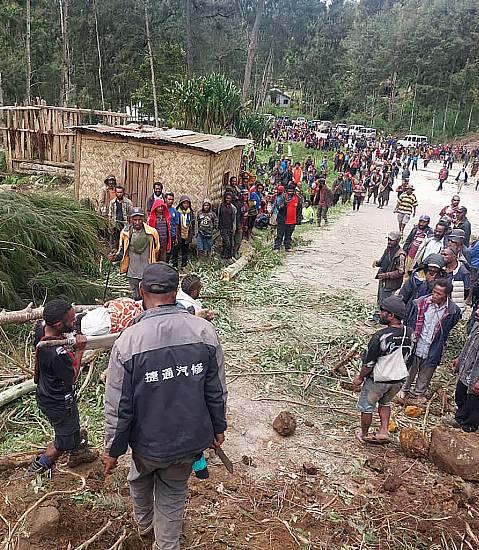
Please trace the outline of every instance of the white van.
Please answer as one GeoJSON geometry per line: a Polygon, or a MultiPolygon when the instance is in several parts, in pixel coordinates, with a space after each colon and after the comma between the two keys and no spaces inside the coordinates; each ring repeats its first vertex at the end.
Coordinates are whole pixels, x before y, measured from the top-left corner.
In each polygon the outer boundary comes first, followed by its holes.
{"type": "Polygon", "coordinates": [[[359,134],[360,132],[364,127],[365,126],[359,125],[352,125],[350,126],[349,127],[349,135],[351,136],[359,134]]]}
{"type": "Polygon", "coordinates": [[[338,123],[337,125],[336,123],[335,130],[336,132],[341,133],[346,132],[348,129],[348,125],[343,123],[338,123]]]}
{"type": "Polygon", "coordinates": [[[404,139],[399,139],[397,143],[400,145],[404,147],[417,146],[428,143],[428,139],[427,136],[421,135],[406,135],[404,139]]]}
{"type": "Polygon", "coordinates": [[[375,128],[368,128],[366,127],[361,129],[359,133],[360,137],[364,137],[366,139],[375,139],[377,134],[377,132],[375,128]]]}

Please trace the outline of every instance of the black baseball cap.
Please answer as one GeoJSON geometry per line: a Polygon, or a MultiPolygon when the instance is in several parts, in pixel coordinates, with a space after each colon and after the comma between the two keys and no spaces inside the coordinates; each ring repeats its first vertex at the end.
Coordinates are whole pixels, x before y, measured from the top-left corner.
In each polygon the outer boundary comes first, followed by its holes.
{"type": "Polygon", "coordinates": [[[392,314],[399,319],[403,320],[406,316],[406,309],[405,305],[403,301],[399,296],[394,295],[389,297],[382,301],[380,305],[380,309],[388,312],[392,314]]]}
{"type": "Polygon", "coordinates": [[[141,282],[141,286],[145,292],[157,294],[165,294],[177,289],[179,284],[179,276],[178,271],[171,266],[164,262],[156,262],[158,263],[149,264],[145,269],[143,273],[143,277],[141,282]]]}

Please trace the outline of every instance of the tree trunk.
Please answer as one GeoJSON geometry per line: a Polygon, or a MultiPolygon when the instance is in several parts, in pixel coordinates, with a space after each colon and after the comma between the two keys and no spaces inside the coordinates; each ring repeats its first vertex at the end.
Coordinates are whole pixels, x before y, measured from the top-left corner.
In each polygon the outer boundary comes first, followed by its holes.
{"type": "Polygon", "coordinates": [[[33,380],[31,379],[24,382],[20,383],[0,392],[0,408],[7,404],[25,395],[34,391],[36,386],[33,380]]]}
{"type": "Polygon", "coordinates": [[[417,87],[417,83],[416,81],[415,86],[413,100],[412,108],[411,113],[410,123],[409,127],[409,131],[411,134],[413,125],[414,118],[414,114],[416,101],[417,87]]]}
{"type": "MultiPolygon", "coordinates": [[[[475,101],[475,99],[473,99],[471,105],[469,113],[468,121],[467,126],[467,131],[469,132],[470,130],[472,117],[475,101]]],[[[0,79],[0,91],[1,89],[1,78],[0,79]]],[[[1,101],[0,104],[1,106],[1,101]]],[[[0,76],[1,77],[1,74],[0,76]]]]}
{"type": "Polygon", "coordinates": [[[249,45],[248,50],[246,65],[245,64],[244,78],[242,92],[242,99],[244,103],[248,99],[253,63],[259,39],[259,33],[261,25],[261,22],[265,6],[265,0],[258,0],[255,20],[249,45]]]}
{"type": "Polygon", "coordinates": [[[93,7],[95,22],[95,27],[96,37],[98,56],[98,73],[100,90],[101,98],[102,110],[105,110],[105,105],[103,85],[102,74],[102,57],[101,52],[99,35],[98,26],[98,20],[97,15],[96,4],[95,0],[93,0],[93,7]]]}
{"type": "Polygon", "coordinates": [[[68,105],[70,98],[70,56],[68,40],[68,10],[69,0],[59,0],[62,46],[62,56],[60,80],[60,103],[64,106],[68,105]]]}
{"type": "Polygon", "coordinates": [[[444,115],[443,126],[443,134],[445,134],[447,121],[447,117],[449,104],[450,95],[451,87],[451,80],[450,78],[449,84],[446,102],[444,115]]]}
{"type": "Polygon", "coordinates": [[[32,73],[31,60],[31,0],[26,0],[26,99],[30,105],[31,93],[31,77],[32,73]]]}
{"type": "MultiPolygon", "coordinates": [[[[22,310],[14,311],[0,311],[0,326],[8,324],[18,324],[27,323],[27,322],[41,319],[43,314],[43,307],[32,308],[32,304],[30,304],[22,310]]],[[[75,305],[74,308],[75,312],[78,313],[98,308],[100,305],[75,305]]]]}
{"type": "Polygon", "coordinates": [[[193,48],[192,25],[192,13],[193,5],[192,0],[185,0],[185,9],[186,43],[186,61],[187,77],[192,79],[193,73],[193,48]]]}
{"type": "Polygon", "coordinates": [[[145,24],[147,41],[151,76],[154,110],[155,124],[158,128],[159,124],[158,107],[157,98],[157,94],[155,76],[154,65],[154,61],[151,43],[151,39],[149,21],[149,0],[145,0],[144,4],[145,18],[145,24]]]}
{"type": "MultiPolygon", "coordinates": [[[[0,107],[3,107],[4,103],[3,89],[2,80],[2,74],[0,70],[0,107]]],[[[4,114],[3,110],[0,110],[0,124],[3,125],[4,115],[4,114]]],[[[4,145],[6,148],[6,143],[4,145]]]]}

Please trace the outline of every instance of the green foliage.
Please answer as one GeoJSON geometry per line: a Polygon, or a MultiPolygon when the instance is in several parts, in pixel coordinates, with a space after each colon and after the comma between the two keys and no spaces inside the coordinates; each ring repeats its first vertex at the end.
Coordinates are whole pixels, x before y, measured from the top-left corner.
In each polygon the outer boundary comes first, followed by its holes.
{"type": "MultiPolygon", "coordinates": [[[[262,21],[260,37],[253,66],[250,100],[264,96],[262,88],[266,74],[269,86],[296,92],[291,114],[301,114],[320,119],[343,120],[376,126],[386,131],[411,130],[438,140],[470,130],[479,130],[479,30],[477,26],[479,7],[477,0],[401,0],[332,0],[326,3],[315,0],[268,0],[262,21]],[[272,56],[272,75],[268,71],[270,52],[272,56]]],[[[178,0],[150,1],[150,28],[160,116],[169,122],[200,130],[231,132],[234,125],[238,134],[255,133],[257,125],[251,119],[240,120],[240,104],[237,93],[242,84],[249,38],[255,17],[257,0],[199,0],[193,3],[192,26],[193,68],[196,75],[189,84],[185,81],[186,33],[185,3],[178,0]]],[[[140,102],[145,115],[153,115],[151,77],[146,39],[143,3],[132,0],[105,0],[101,2],[70,2],[68,22],[69,49],[71,54],[71,103],[87,107],[101,107],[94,8],[97,16],[106,108],[121,109],[132,102],[140,102]]],[[[49,103],[58,103],[60,92],[59,72],[62,61],[62,41],[59,12],[49,0],[36,0],[32,5],[32,96],[44,97],[49,103]]],[[[25,40],[25,2],[5,0],[0,4],[0,60],[5,105],[24,100],[26,85],[25,40]]],[[[272,105],[264,105],[263,112],[273,112],[272,105]]]]}
{"type": "Polygon", "coordinates": [[[256,113],[244,113],[235,121],[234,128],[236,134],[240,137],[248,138],[250,137],[256,141],[260,141],[264,134],[268,132],[271,126],[267,119],[264,115],[256,113]]]}
{"type": "Polygon", "coordinates": [[[25,301],[42,301],[46,298],[61,297],[79,302],[83,301],[90,302],[97,298],[100,290],[91,284],[87,278],[97,276],[97,258],[102,249],[99,243],[99,232],[105,229],[106,221],[96,213],[67,196],[51,192],[29,194],[10,191],[0,192],[0,307],[11,309],[21,306],[25,301]]]}
{"type": "Polygon", "coordinates": [[[213,74],[206,76],[199,76],[176,82],[170,90],[172,106],[172,117],[174,121],[186,128],[201,130],[207,132],[232,130],[234,121],[238,119],[241,111],[241,98],[239,89],[234,83],[224,75],[218,74],[213,74]]]}

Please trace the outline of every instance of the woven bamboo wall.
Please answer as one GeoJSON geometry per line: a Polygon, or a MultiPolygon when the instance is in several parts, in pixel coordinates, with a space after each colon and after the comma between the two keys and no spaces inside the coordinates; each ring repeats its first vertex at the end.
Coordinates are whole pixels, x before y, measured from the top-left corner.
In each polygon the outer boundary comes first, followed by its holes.
{"type": "Polygon", "coordinates": [[[240,164],[243,151],[243,147],[235,147],[235,148],[221,153],[213,157],[210,186],[208,190],[209,194],[209,198],[216,202],[221,200],[224,188],[223,183],[223,178],[225,173],[230,172],[230,177],[234,176],[238,177],[240,164]]]}
{"type": "Polygon", "coordinates": [[[154,167],[155,181],[161,181],[164,185],[165,191],[170,191],[175,193],[175,201],[182,194],[186,194],[190,196],[195,211],[201,205],[203,200],[207,196],[208,182],[209,154],[200,152],[193,149],[189,150],[183,148],[171,149],[166,149],[159,146],[144,146],[144,157],[154,161],[154,167]]]}
{"type": "Polygon", "coordinates": [[[125,141],[100,139],[93,137],[83,135],[81,141],[81,156],[79,168],[79,181],[75,182],[76,188],[80,199],[87,198],[93,201],[96,201],[102,188],[104,187],[104,180],[108,174],[112,174],[116,177],[118,182],[121,183],[121,170],[123,160],[127,158],[132,159],[137,158],[141,158],[143,153],[143,147],[141,143],[137,144],[125,141]]]}

